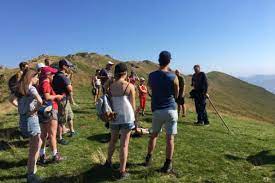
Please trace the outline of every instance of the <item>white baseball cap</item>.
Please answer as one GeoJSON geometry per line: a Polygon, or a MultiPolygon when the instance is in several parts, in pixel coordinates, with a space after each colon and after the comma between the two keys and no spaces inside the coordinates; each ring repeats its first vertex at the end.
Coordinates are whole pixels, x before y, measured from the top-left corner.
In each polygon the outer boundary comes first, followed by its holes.
{"type": "Polygon", "coordinates": [[[114,63],[110,61],[108,61],[108,65],[114,65],[114,63]]]}
{"type": "Polygon", "coordinates": [[[36,70],[38,70],[46,66],[45,65],[44,63],[38,63],[36,66],[36,70]]]}
{"type": "Polygon", "coordinates": [[[141,81],[145,81],[145,78],[141,77],[140,79],[141,81]]]}

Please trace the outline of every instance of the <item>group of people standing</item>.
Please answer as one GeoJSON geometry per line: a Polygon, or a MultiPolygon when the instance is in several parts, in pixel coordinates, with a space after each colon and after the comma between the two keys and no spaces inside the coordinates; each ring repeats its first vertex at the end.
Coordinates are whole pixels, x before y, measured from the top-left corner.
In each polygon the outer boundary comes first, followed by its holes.
{"type": "Polygon", "coordinates": [[[11,91],[10,102],[18,108],[19,116],[19,125],[22,135],[30,138],[29,143],[29,153],[27,166],[28,170],[27,178],[27,182],[40,182],[40,178],[36,174],[37,169],[36,167],[37,161],[41,164],[46,164],[51,162],[58,163],[64,159],[58,150],[57,143],[64,145],[69,144],[63,137],[66,132],[70,138],[76,135],[73,125],[73,112],[71,108],[72,94],[73,88],[70,80],[67,75],[72,65],[71,63],[64,59],[60,60],[58,64],[58,70],[52,67],[49,59],[45,59],[45,63],[38,63],[35,69],[31,68],[27,62],[23,62],[19,64],[20,71],[14,76],[17,80],[13,87],[9,87],[11,91]],[[46,145],[50,146],[52,153],[52,159],[49,159],[46,155],[46,145]],[[67,124],[69,128],[65,128],[67,124]]]}
{"type": "MultiPolygon", "coordinates": [[[[149,74],[147,85],[145,78],[139,78],[133,71],[128,77],[128,69],[126,63],[119,63],[115,65],[114,73],[112,73],[113,62],[108,62],[105,68],[97,70],[91,81],[93,90],[95,104],[100,97],[100,89],[103,94],[109,94],[112,105],[112,109],[116,115],[108,124],[110,131],[110,136],[106,162],[105,161],[104,167],[112,168],[112,157],[114,153],[116,143],[120,137],[120,178],[126,178],[130,175],[126,170],[129,143],[131,135],[131,131],[137,129],[136,123],[138,119],[138,115],[145,115],[147,95],[151,96],[152,124],[151,133],[148,144],[147,152],[145,156],[144,166],[149,167],[152,162],[154,152],[159,134],[164,126],[166,134],[166,157],[161,172],[170,173],[173,169],[172,163],[174,151],[174,139],[177,132],[177,124],[179,116],[182,110],[182,116],[186,117],[185,94],[185,80],[177,69],[175,73],[170,70],[171,56],[170,52],[166,51],[162,51],[159,55],[159,69],[149,74]],[[140,106],[136,109],[136,92],[139,93],[140,106]]],[[[73,112],[70,104],[74,101],[72,95],[73,89],[71,81],[68,75],[70,72],[71,63],[64,59],[60,60],[58,64],[59,70],[50,66],[50,60],[46,59],[44,63],[37,64],[36,70],[29,68],[28,63],[19,63],[20,71],[17,75],[18,81],[15,87],[11,88],[11,93],[10,102],[18,108],[20,119],[19,126],[23,135],[30,138],[27,181],[30,182],[39,182],[39,178],[36,174],[36,163],[47,164],[49,160],[46,155],[46,147],[48,143],[52,151],[52,162],[59,162],[63,160],[57,148],[57,143],[65,145],[69,143],[63,138],[63,134],[68,131],[70,138],[76,135],[73,125],[73,112]],[[69,129],[64,126],[68,125],[69,129]]],[[[194,89],[190,93],[194,99],[198,116],[196,125],[209,125],[206,109],[206,103],[208,87],[207,77],[200,69],[198,64],[194,68],[195,73],[192,78],[192,85],[194,89]]]]}
{"type": "MultiPolygon", "coordinates": [[[[120,134],[120,178],[128,177],[130,175],[126,171],[126,166],[128,154],[128,150],[131,131],[136,128],[135,123],[138,119],[139,112],[144,115],[147,94],[151,97],[152,123],[151,134],[149,140],[147,152],[144,164],[147,167],[151,165],[152,159],[158,136],[164,126],[166,134],[166,157],[161,171],[169,174],[173,169],[172,162],[174,151],[174,138],[177,133],[177,126],[178,118],[182,110],[182,116],[186,117],[185,94],[185,80],[177,69],[175,73],[171,71],[169,67],[171,60],[171,55],[168,51],[164,51],[159,54],[159,69],[149,74],[148,81],[148,90],[144,78],[138,78],[133,71],[128,78],[128,69],[126,63],[118,63],[115,67],[113,76],[111,70],[114,64],[108,61],[106,68],[101,70],[97,70],[95,75],[92,79],[92,83],[97,92],[102,88],[102,94],[106,93],[110,96],[113,110],[117,116],[110,123],[111,138],[109,144],[107,159],[104,166],[112,169],[112,158],[116,143],[120,134]],[[140,106],[136,111],[136,91],[139,92],[140,106]],[[140,81],[140,85],[136,86],[136,81],[140,81]]],[[[192,79],[192,83],[195,103],[198,116],[198,120],[195,124],[209,125],[205,106],[206,102],[208,85],[206,75],[199,71],[199,65],[194,66],[195,73],[192,79]]],[[[99,96],[95,95],[95,103],[99,96]]]]}

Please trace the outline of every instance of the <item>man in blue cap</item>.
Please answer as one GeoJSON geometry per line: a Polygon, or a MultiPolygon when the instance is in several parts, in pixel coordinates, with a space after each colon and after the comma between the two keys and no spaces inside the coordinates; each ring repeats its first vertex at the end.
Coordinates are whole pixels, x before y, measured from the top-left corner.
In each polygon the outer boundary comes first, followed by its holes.
{"type": "Polygon", "coordinates": [[[178,118],[177,105],[175,99],[178,98],[179,92],[179,84],[178,79],[174,73],[170,71],[169,66],[171,59],[171,54],[167,51],[162,51],[159,55],[159,70],[150,73],[148,83],[152,93],[152,101],[151,105],[153,113],[152,126],[152,134],[149,141],[147,155],[145,161],[145,166],[150,166],[152,159],[152,155],[155,148],[158,135],[161,131],[162,127],[164,126],[166,130],[166,160],[161,170],[162,172],[166,173],[170,173],[172,170],[172,161],[174,150],[174,137],[177,133],[177,124],[178,118]]]}

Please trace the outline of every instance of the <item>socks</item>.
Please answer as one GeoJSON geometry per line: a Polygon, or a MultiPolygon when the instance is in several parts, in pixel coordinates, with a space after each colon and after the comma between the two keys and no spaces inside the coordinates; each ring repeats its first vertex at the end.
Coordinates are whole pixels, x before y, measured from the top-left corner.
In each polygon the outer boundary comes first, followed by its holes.
{"type": "Polygon", "coordinates": [[[40,151],[40,156],[45,155],[46,151],[46,149],[45,148],[41,148],[40,151]]]}
{"type": "Polygon", "coordinates": [[[166,163],[169,164],[173,161],[169,159],[166,159],[166,163]]]}
{"type": "Polygon", "coordinates": [[[56,156],[57,152],[57,150],[53,150],[52,155],[55,156],[56,156]]]}

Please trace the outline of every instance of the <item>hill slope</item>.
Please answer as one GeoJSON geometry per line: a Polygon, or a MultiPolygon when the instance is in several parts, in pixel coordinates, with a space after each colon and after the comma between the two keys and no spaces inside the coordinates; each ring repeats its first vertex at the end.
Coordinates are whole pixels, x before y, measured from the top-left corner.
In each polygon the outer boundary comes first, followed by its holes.
{"type": "MultiPolygon", "coordinates": [[[[210,86],[210,92],[211,97],[221,112],[231,115],[251,118],[262,121],[267,121],[275,124],[275,95],[274,95],[259,87],[247,83],[226,74],[218,72],[212,72],[208,74],[210,86]]],[[[109,60],[110,60],[116,63],[120,62],[108,55],[99,55],[95,53],[89,53],[85,52],[83,53],[79,53],[72,55],[67,55],[65,58],[74,63],[77,67],[77,74],[74,75],[73,82],[76,88],[79,88],[90,84],[90,76],[94,74],[95,69],[104,67],[109,60]]],[[[150,61],[143,61],[139,62],[132,61],[126,62],[130,67],[137,72],[139,76],[147,77],[150,72],[158,68],[157,64],[150,61]]],[[[59,59],[64,57],[42,55],[29,61],[33,66],[39,62],[43,62],[46,57],[48,57],[57,62],[59,59]]],[[[190,86],[191,76],[186,76],[187,86],[187,96],[191,88],[190,86]]],[[[193,104],[191,100],[187,99],[188,105],[193,109],[193,104]]],[[[7,95],[7,89],[4,89],[4,99],[7,95]]],[[[9,76],[13,71],[7,70],[9,76]]]]}
{"type": "MultiPolygon", "coordinates": [[[[165,137],[164,133],[160,134],[157,146],[154,154],[152,167],[146,168],[141,165],[146,154],[148,139],[147,135],[141,138],[132,138],[129,146],[128,170],[131,175],[129,179],[122,182],[130,183],[134,182],[163,183],[169,182],[192,183],[217,183],[222,182],[226,183],[263,182],[275,182],[275,174],[274,125],[266,123],[261,123],[250,120],[242,120],[232,117],[226,117],[225,119],[235,133],[235,135],[228,135],[216,115],[210,114],[211,124],[209,127],[203,127],[193,126],[192,124],[195,119],[195,113],[189,112],[187,118],[180,118],[178,124],[178,134],[175,141],[175,151],[173,165],[175,169],[176,173],[170,175],[162,174],[157,171],[162,165],[165,160],[165,137]]],[[[118,164],[119,160],[119,145],[117,145],[113,160],[115,169],[112,171],[103,167],[104,162],[106,157],[108,144],[101,141],[108,133],[103,124],[97,119],[96,114],[95,107],[90,99],[89,86],[82,86],[75,91],[75,98],[80,107],[73,107],[75,118],[74,122],[78,135],[74,138],[64,137],[71,142],[66,146],[58,146],[60,154],[67,159],[59,164],[50,163],[46,166],[38,166],[38,174],[46,183],[99,183],[116,182],[118,164]]],[[[25,168],[28,149],[28,141],[19,137],[18,133],[18,116],[16,112],[10,112],[1,116],[0,129],[0,182],[6,183],[21,182],[25,182],[25,168]]],[[[142,126],[147,127],[151,126],[152,115],[148,103],[146,116],[140,119],[142,126]]],[[[50,157],[51,152],[48,147],[47,152],[50,157]]]]}

